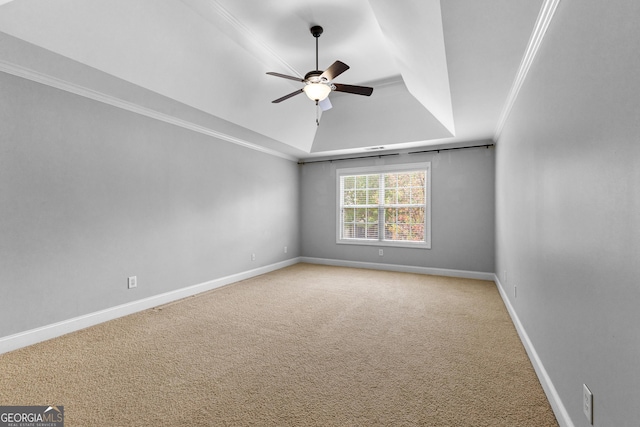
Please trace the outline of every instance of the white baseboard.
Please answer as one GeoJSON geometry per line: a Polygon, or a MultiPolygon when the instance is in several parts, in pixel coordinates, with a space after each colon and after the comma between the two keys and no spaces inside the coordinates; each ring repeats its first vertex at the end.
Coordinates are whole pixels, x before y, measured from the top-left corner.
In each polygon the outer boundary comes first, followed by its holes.
{"type": "Polygon", "coordinates": [[[560,397],[540,359],[534,347],[516,313],[497,275],[494,275],[494,280],[501,296],[514,324],[527,353],[530,359],[555,415],[560,427],[575,427],[560,397]]]}
{"type": "Polygon", "coordinates": [[[495,277],[495,273],[447,269],[440,268],[420,267],[391,264],[351,261],[332,259],[305,257],[301,257],[300,262],[325,265],[347,267],[382,270],[434,275],[453,277],[487,280],[493,281],[495,277]]]}
{"type": "Polygon", "coordinates": [[[111,320],[161,305],[250,278],[296,264],[300,262],[299,257],[213,280],[127,303],[103,310],[91,313],[41,327],[0,338],[0,354],[38,343],[111,320]]]}

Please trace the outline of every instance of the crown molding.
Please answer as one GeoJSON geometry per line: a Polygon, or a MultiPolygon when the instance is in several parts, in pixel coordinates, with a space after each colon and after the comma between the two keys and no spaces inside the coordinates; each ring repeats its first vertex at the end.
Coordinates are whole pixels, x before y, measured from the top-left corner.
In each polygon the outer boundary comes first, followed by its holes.
{"type": "Polygon", "coordinates": [[[510,114],[517,97],[530,69],[532,63],[538,51],[556,10],[560,0],[544,0],[527,47],[515,78],[498,121],[494,136],[494,141],[498,141],[507,119],[510,114]]]}
{"type": "Polygon", "coordinates": [[[27,68],[0,59],[0,71],[9,74],[77,95],[141,115],[219,139],[257,151],[292,161],[299,161],[295,157],[270,149],[189,121],[173,116],[97,91],[27,68]]]}

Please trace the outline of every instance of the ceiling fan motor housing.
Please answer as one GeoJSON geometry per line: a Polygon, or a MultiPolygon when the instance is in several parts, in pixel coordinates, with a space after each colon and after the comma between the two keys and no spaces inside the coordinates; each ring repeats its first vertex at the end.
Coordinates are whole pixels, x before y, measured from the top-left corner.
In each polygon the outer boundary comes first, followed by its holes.
{"type": "Polygon", "coordinates": [[[329,81],[326,77],[322,77],[323,71],[319,70],[314,70],[309,72],[305,75],[304,80],[311,83],[326,83],[329,81]]]}

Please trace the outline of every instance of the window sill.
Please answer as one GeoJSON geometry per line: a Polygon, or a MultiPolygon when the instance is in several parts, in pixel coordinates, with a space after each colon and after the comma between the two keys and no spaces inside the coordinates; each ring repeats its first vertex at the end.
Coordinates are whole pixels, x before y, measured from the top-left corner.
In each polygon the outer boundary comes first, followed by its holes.
{"type": "Polygon", "coordinates": [[[431,249],[430,242],[421,242],[387,241],[386,240],[380,241],[357,239],[342,240],[338,239],[336,242],[337,244],[350,245],[368,246],[381,247],[396,247],[401,248],[424,249],[431,249]]]}

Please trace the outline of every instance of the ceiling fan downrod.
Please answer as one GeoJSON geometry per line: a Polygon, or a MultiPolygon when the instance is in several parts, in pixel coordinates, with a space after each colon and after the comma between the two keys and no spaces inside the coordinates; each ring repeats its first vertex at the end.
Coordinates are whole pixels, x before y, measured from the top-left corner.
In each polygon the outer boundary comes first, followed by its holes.
{"type": "Polygon", "coordinates": [[[323,28],[317,25],[310,28],[310,31],[316,41],[316,71],[319,70],[318,53],[318,40],[320,36],[323,32],[323,28]]]}

